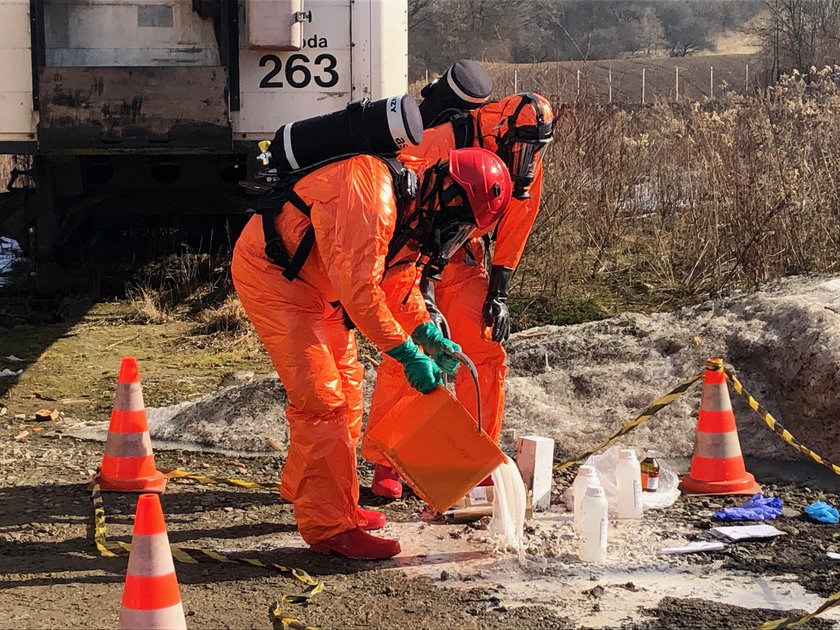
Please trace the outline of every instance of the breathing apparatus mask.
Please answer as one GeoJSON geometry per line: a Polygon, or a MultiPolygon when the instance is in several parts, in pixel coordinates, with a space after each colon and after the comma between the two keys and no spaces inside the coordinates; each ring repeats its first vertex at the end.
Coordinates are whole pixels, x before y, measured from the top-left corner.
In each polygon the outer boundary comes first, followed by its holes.
{"type": "Polygon", "coordinates": [[[448,170],[447,166],[439,162],[426,171],[418,200],[418,222],[413,235],[419,243],[421,257],[419,264],[424,266],[423,275],[434,281],[440,281],[443,270],[457,250],[470,239],[476,228],[476,220],[468,202],[466,193],[463,188],[447,176],[448,170]]]}
{"type": "Polygon", "coordinates": [[[497,153],[509,168],[514,187],[512,197],[519,200],[531,198],[528,190],[533,182],[537,166],[541,158],[541,151],[552,139],[556,120],[553,116],[550,105],[543,97],[528,92],[507,97],[501,120],[497,126],[500,133],[497,137],[497,153]]]}

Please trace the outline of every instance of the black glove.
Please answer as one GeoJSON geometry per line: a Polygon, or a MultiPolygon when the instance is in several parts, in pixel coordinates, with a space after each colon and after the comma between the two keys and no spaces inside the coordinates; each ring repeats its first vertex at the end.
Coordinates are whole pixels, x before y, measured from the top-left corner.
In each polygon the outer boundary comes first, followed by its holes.
{"type": "Polygon", "coordinates": [[[491,269],[489,288],[483,308],[483,315],[486,325],[492,326],[492,341],[499,342],[507,340],[510,334],[510,315],[505,302],[508,296],[508,288],[515,269],[494,265],[491,269]]]}
{"type": "Polygon", "coordinates": [[[447,322],[445,317],[438,308],[435,302],[434,282],[425,276],[421,279],[420,290],[424,299],[425,306],[430,316],[431,320],[442,332],[446,338],[451,338],[447,322]]]}

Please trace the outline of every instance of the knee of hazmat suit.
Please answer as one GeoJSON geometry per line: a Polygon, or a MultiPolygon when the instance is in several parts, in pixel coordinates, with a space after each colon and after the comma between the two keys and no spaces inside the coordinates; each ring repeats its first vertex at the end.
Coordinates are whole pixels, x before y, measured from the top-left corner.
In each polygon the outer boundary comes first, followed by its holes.
{"type": "MultiPolygon", "coordinates": [[[[404,167],[420,176],[423,195],[398,209],[393,176],[384,162],[374,156],[360,155],[329,164],[302,177],[293,187],[308,209],[308,214],[285,202],[271,222],[286,251],[294,253],[309,232],[313,245],[296,278],[289,280],[267,255],[263,217],[253,216],[236,243],[231,270],[239,297],[269,353],[288,394],[287,419],[290,425],[290,448],[283,479],[284,494],[294,502],[296,519],[302,535],[310,545],[357,526],[358,483],[355,469],[354,430],[361,385],[349,332],[338,332],[335,311],[339,304],[357,327],[384,353],[401,347],[404,360],[413,328],[429,320],[417,285],[418,257],[431,258],[441,241],[440,235],[459,231],[450,226],[496,220],[506,206],[511,187],[506,168],[495,155],[479,161],[453,152],[452,159],[459,181],[449,174],[449,163],[430,166],[424,161],[405,159],[404,167]],[[469,200],[484,204],[473,213],[469,200]],[[502,183],[488,180],[488,172],[502,183]]],[[[412,361],[430,360],[416,349],[412,361]]]]}

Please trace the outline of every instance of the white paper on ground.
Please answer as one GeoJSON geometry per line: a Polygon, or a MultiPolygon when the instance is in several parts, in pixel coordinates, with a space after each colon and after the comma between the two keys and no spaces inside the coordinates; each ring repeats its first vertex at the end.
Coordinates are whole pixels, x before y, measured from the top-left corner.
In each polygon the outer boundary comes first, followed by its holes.
{"type": "Polygon", "coordinates": [[[662,548],[660,553],[669,554],[673,554],[692,553],[710,551],[719,551],[725,549],[725,544],[720,542],[694,541],[683,546],[662,548]]]}
{"type": "Polygon", "coordinates": [[[826,555],[831,559],[836,560],[840,560],[840,553],[831,552],[827,552],[826,555]]]}
{"type": "Polygon", "coordinates": [[[6,360],[17,362],[21,362],[25,360],[14,355],[10,355],[4,358],[8,359],[6,360]]]}
{"type": "Polygon", "coordinates": [[[770,525],[743,525],[739,526],[732,526],[714,527],[709,530],[712,534],[732,541],[736,541],[753,539],[770,538],[786,534],[784,532],[770,525]]]}
{"type": "Polygon", "coordinates": [[[21,374],[23,370],[14,371],[7,369],[2,369],[4,370],[0,370],[0,377],[4,377],[17,376],[21,374]]]}

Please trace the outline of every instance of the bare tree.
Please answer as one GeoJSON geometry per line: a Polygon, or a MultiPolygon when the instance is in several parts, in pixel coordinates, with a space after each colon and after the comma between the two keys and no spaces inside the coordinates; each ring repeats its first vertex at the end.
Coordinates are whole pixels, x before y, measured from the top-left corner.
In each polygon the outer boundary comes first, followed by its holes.
{"type": "Polygon", "coordinates": [[[655,11],[652,7],[646,7],[640,22],[639,33],[639,38],[641,46],[645,49],[647,55],[651,56],[651,49],[655,50],[661,45],[665,43],[664,36],[664,28],[655,11]]]}
{"type": "Polygon", "coordinates": [[[793,68],[806,69],[812,65],[820,65],[840,62],[840,0],[765,0],[769,17],[757,27],[756,32],[763,42],[766,51],[772,55],[774,72],[777,77],[780,72],[789,70],[793,68]]]}

